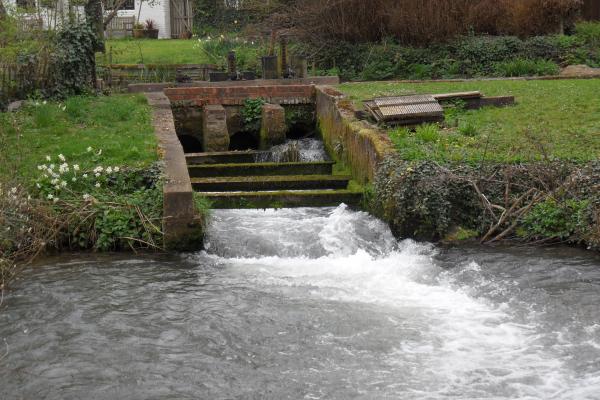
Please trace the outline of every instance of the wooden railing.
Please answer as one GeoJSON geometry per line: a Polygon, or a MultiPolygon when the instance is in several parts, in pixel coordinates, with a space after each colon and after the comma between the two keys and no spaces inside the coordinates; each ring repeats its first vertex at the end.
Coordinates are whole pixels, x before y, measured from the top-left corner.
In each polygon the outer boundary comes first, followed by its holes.
{"type": "Polygon", "coordinates": [[[36,92],[43,92],[52,86],[52,77],[50,71],[50,66],[46,59],[38,60],[36,59],[29,62],[16,64],[8,64],[6,63],[0,64],[0,104],[7,103],[14,100],[24,99],[36,92]]]}
{"type": "Polygon", "coordinates": [[[209,73],[220,70],[216,65],[206,64],[114,64],[100,67],[101,71],[99,75],[103,78],[105,84],[111,87],[125,87],[131,83],[161,83],[165,82],[206,81],[209,77],[209,73]]]}

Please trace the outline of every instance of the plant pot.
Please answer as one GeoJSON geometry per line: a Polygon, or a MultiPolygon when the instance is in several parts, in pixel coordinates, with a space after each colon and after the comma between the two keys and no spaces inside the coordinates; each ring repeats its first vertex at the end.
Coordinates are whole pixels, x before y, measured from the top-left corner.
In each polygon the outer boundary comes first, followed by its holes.
{"type": "Polygon", "coordinates": [[[229,78],[229,73],[227,72],[209,72],[209,81],[212,82],[218,82],[227,81],[229,78]]]}
{"type": "Polygon", "coordinates": [[[256,73],[253,71],[243,71],[242,74],[242,79],[245,80],[255,80],[256,78],[256,73]]]}
{"type": "Polygon", "coordinates": [[[133,38],[137,38],[138,39],[143,38],[145,37],[145,33],[144,29],[133,29],[132,36],[133,34],[133,38]]]}
{"type": "Polygon", "coordinates": [[[191,39],[192,35],[192,33],[191,32],[186,30],[186,31],[181,32],[179,35],[179,39],[187,40],[191,39]]]}
{"type": "Polygon", "coordinates": [[[158,29],[145,29],[144,32],[144,37],[148,39],[158,39],[158,35],[159,31],[158,29]]]}
{"type": "Polygon", "coordinates": [[[294,78],[307,78],[308,74],[308,62],[305,56],[295,55],[291,57],[291,67],[294,72],[294,78]]]}
{"type": "Polygon", "coordinates": [[[261,56],[262,74],[262,79],[279,79],[278,68],[278,56],[261,56]]]}

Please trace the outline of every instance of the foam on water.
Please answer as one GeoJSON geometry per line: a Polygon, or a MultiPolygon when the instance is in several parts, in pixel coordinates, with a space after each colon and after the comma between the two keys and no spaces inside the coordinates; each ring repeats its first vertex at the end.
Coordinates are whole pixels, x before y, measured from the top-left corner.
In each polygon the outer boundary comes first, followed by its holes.
{"type": "MultiPolygon", "coordinates": [[[[515,312],[511,282],[491,281],[481,273],[482,266],[473,261],[451,271],[438,266],[435,260],[437,252],[433,246],[408,240],[397,243],[386,225],[364,213],[351,211],[344,205],[336,209],[322,210],[313,209],[250,211],[221,211],[215,213],[208,237],[208,252],[198,256],[225,266],[252,284],[267,291],[280,291],[289,298],[306,296],[327,301],[372,305],[393,311],[393,323],[414,334],[395,338],[392,348],[386,355],[386,363],[406,372],[405,381],[387,385],[386,392],[428,398],[535,398],[588,399],[600,398],[600,373],[596,371],[577,375],[567,364],[569,352],[558,353],[551,347],[560,345],[544,329],[539,313],[521,302],[515,312]],[[481,288],[492,295],[481,295],[481,288]]],[[[597,324],[586,328],[590,335],[590,346],[597,345],[597,324]]]]}

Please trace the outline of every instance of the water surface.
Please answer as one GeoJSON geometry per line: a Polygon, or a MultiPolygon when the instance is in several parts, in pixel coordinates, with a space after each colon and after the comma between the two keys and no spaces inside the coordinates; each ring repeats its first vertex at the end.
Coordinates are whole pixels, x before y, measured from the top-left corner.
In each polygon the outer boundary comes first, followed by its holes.
{"type": "Polygon", "coordinates": [[[0,399],[568,399],[600,399],[600,258],[592,253],[570,249],[440,248],[411,241],[396,242],[386,226],[367,214],[340,208],[254,211],[214,211],[205,252],[170,256],[106,256],[72,255],[51,260],[28,270],[5,300],[0,315],[0,399]]]}

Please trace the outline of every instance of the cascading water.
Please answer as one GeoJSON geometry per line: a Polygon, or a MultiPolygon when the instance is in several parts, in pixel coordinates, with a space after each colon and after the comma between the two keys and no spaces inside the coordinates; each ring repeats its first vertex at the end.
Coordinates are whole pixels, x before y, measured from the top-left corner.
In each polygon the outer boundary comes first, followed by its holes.
{"type": "Polygon", "coordinates": [[[325,161],[330,159],[325,149],[322,141],[312,138],[304,138],[306,139],[294,140],[289,140],[282,144],[273,147],[269,149],[269,153],[265,153],[258,156],[257,162],[308,162],[325,161]]]}
{"type": "Polygon", "coordinates": [[[566,249],[488,249],[476,246],[446,249],[410,241],[395,241],[386,225],[364,213],[342,207],[327,209],[243,210],[213,211],[205,251],[178,257],[66,261],[30,271],[0,312],[0,340],[6,342],[7,354],[0,361],[0,388],[12,398],[76,398],[327,399],[600,399],[600,259],[592,254],[566,249]]]}

